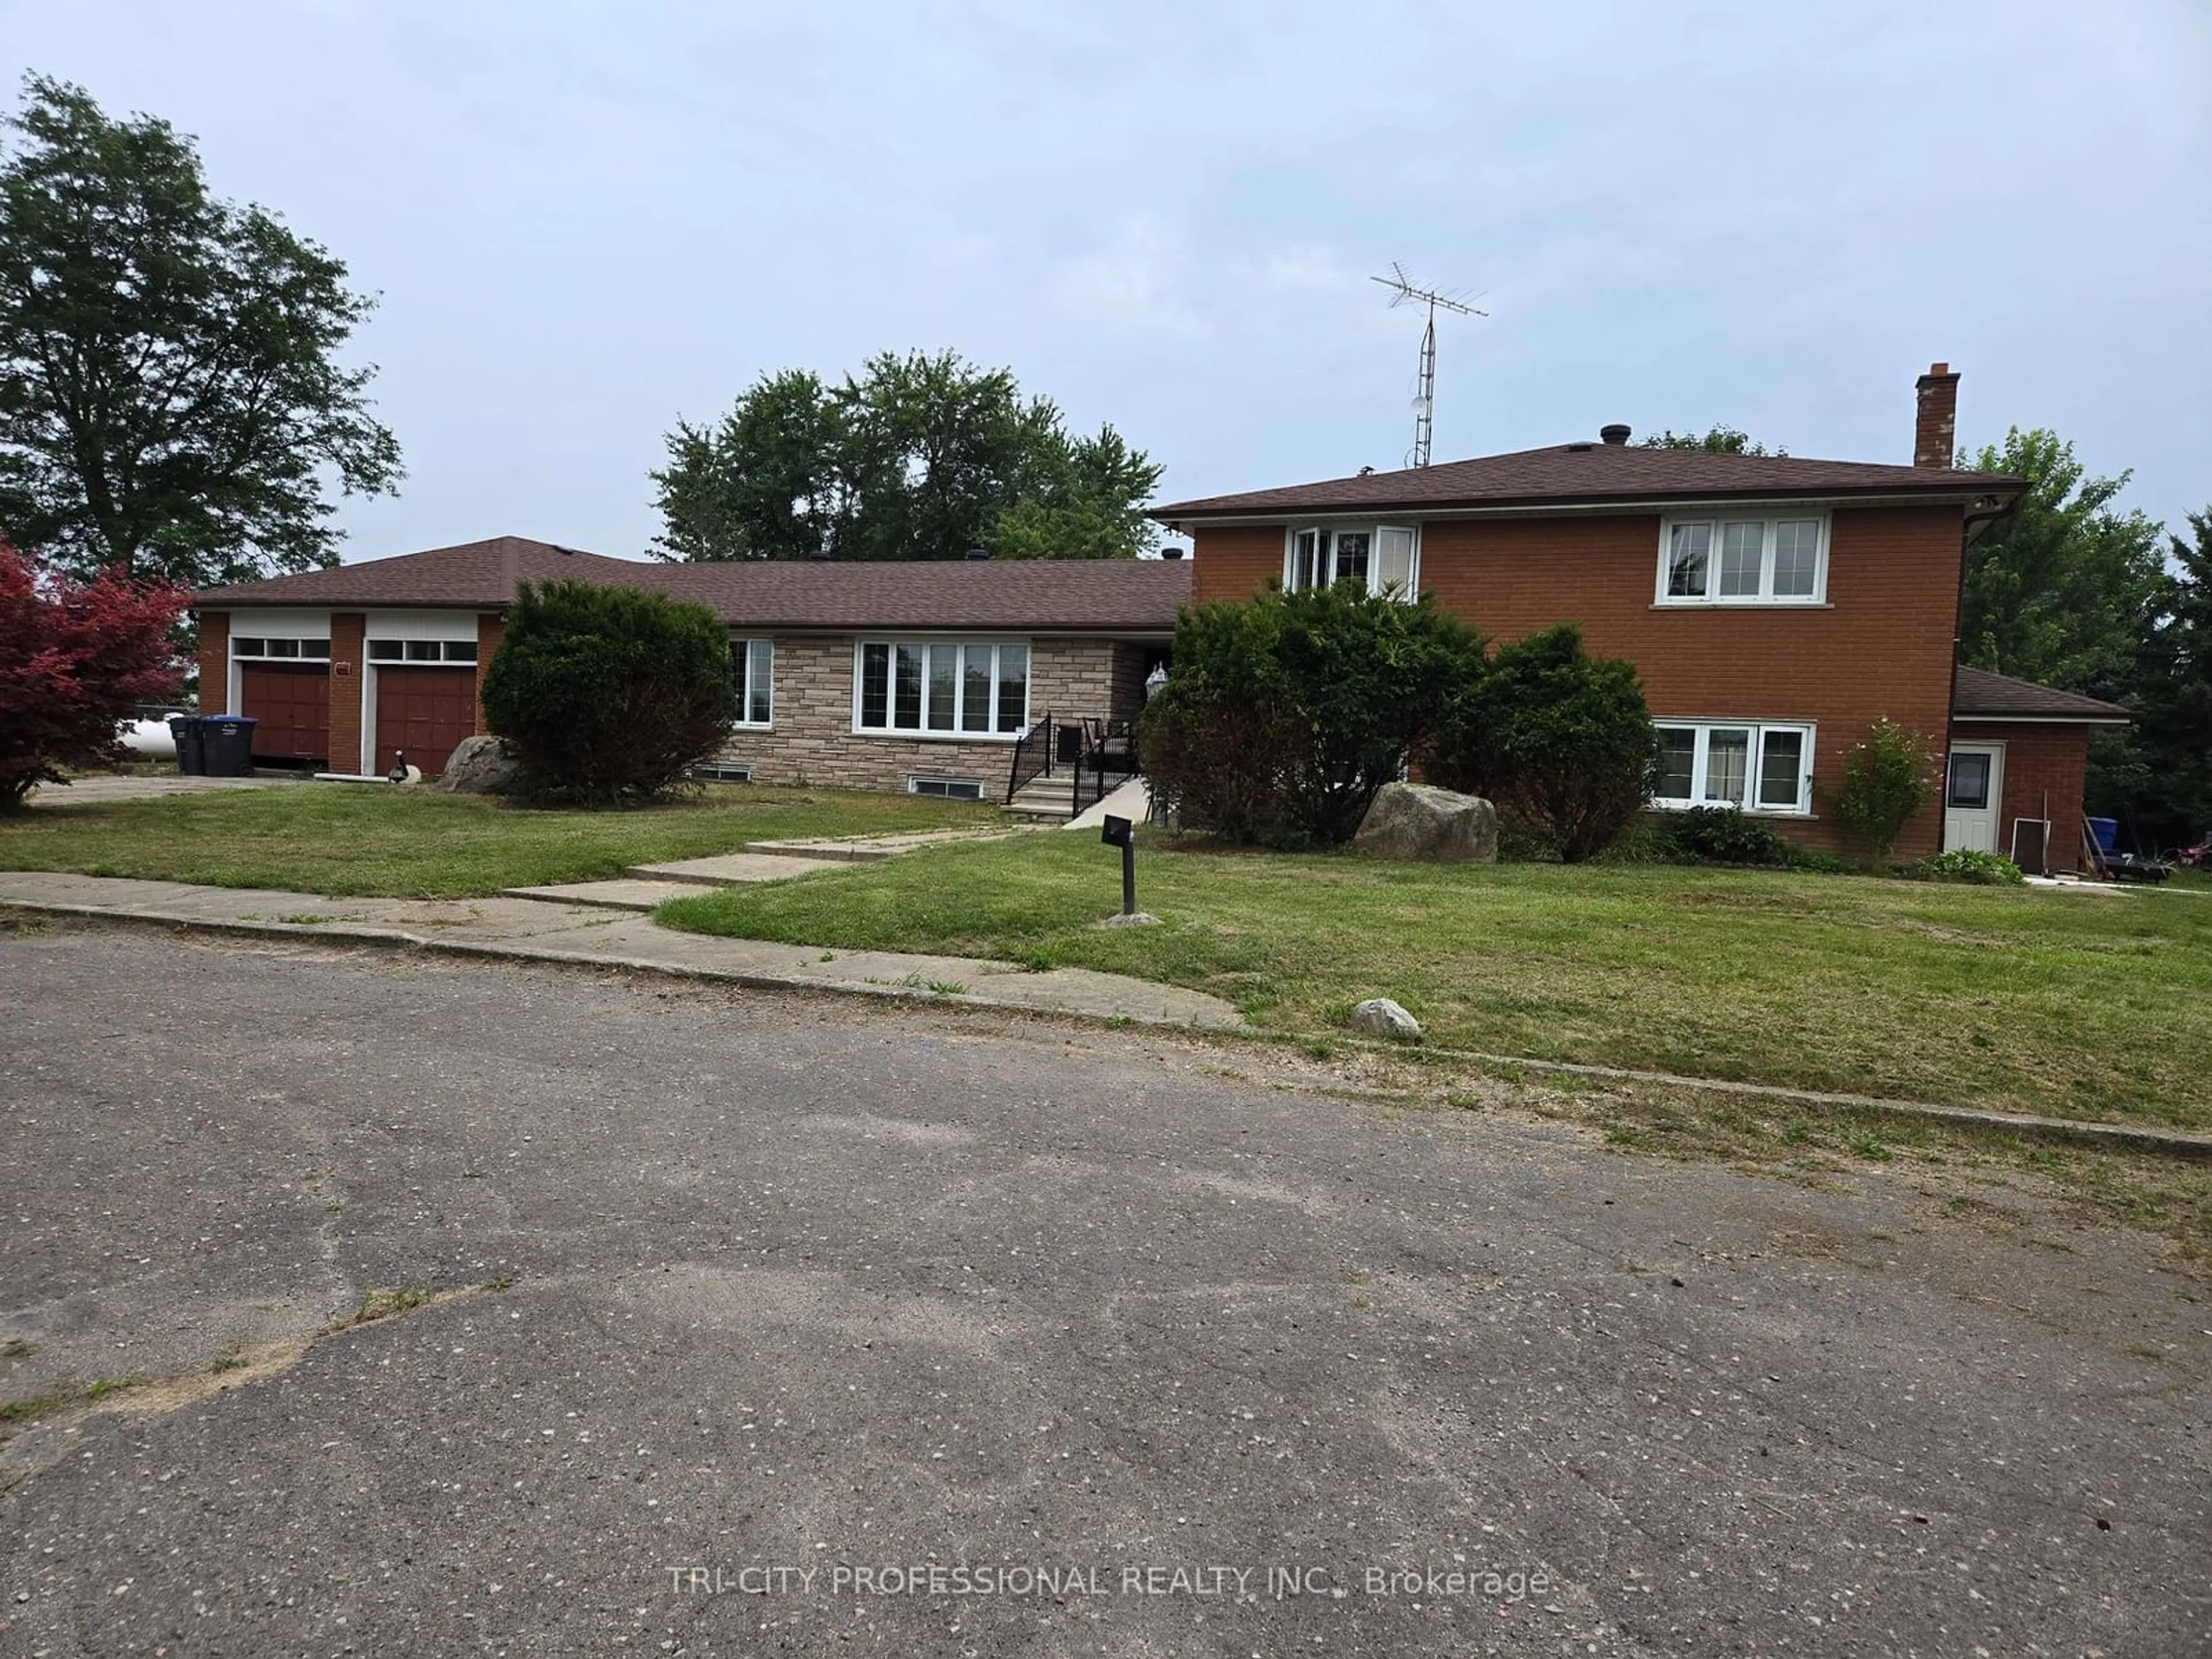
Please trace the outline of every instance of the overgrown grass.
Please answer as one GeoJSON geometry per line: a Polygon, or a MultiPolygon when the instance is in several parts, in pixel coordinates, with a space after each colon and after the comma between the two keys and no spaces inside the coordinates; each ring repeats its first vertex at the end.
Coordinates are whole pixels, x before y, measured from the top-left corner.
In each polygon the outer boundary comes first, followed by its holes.
{"type": "Polygon", "coordinates": [[[507,887],[611,878],[630,864],[725,854],[751,840],[882,833],[993,820],[995,812],[973,805],[884,793],[750,786],[707,786],[696,800],[623,812],[535,810],[488,799],[373,787],[307,784],[72,806],[58,790],[19,816],[0,818],[0,869],[47,870],[349,896],[440,898],[486,895],[507,887]]]}
{"type": "Polygon", "coordinates": [[[1078,965],[1189,985],[1232,1000],[1263,1030],[1317,1043],[1339,1034],[1351,1004],[1370,995],[1393,995],[1422,1020],[1431,1044],[1785,1085],[2192,1127],[2212,1124],[2212,898],[2187,892],[2073,893],[1675,866],[1394,866],[1347,856],[1233,854],[1147,839],[1139,854],[1139,900],[1166,925],[1130,931],[1095,926],[1118,902],[1118,859],[1085,834],[1050,834],[932,849],[875,865],[675,901],[658,915],[677,928],[846,949],[880,948],[1002,957],[1037,968],[1078,965]]]}

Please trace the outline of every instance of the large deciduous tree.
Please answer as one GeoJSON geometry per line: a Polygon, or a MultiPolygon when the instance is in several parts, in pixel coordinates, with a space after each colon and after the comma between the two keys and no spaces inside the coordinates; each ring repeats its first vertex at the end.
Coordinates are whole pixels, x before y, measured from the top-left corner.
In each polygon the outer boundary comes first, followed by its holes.
{"type": "Polygon", "coordinates": [[[336,562],[327,485],[351,493],[387,491],[401,475],[395,438],[368,413],[369,367],[343,368],[334,360],[374,302],[347,289],[345,266],[263,209],[211,198],[191,140],[157,118],[110,118],[82,88],[33,74],[18,112],[0,124],[0,526],[59,568],[86,575],[107,568],[191,584],[239,580],[336,562]]]}
{"type": "MultiPolygon", "coordinates": [[[[2142,652],[2165,587],[2161,526],[2141,510],[2121,510],[2115,503],[2130,476],[2092,477],[2067,441],[2052,430],[2011,428],[2004,442],[1960,454],[1960,465],[1972,470],[2009,473],[2023,479],[2027,488],[2012,512],[1966,549],[1960,619],[1960,659],[1966,665],[2135,706],[2142,668],[2142,652]]],[[[2142,734],[2133,729],[2095,732],[2091,739],[2087,793],[2093,806],[2113,810],[2140,796],[2146,775],[2142,734]]]]}
{"type": "Polygon", "coordinates": [[[2051,430],[2012,428],[2003,443],[1961,454],[1959,464],[1972,470],[2012,474],[2025,480],[2027,489],[2014,509],[1967,549],[1960,622],[1960,656],[1965,664],[2059,688],[2112,698],[2124,693],[2161,586],[2161,527],[2141,510],[2121,511],[2113,504],[2130,477],[2091,477],[2069,443],[2051,430]]]}
{"type": "Polygon", "coordinates": [[[711,428],[680,422],[668,435],[669,465],[653,473],[665,527],[657,543],[665,557],[689,560],[810,558],[957,559],[980,546],[1003,558],[1127,558],[1152,547],[1157,533],[1142,513],[1161,470],[1108,425],[1094,436],[1070,436],[1057,407],[1043,398],[1025,398],[1008,370],[985,371],[949,353],[880,354],[838,386],[803,370],[787,370],[761,379],[711,428]]]}
{"type": "Polygon", "coordinates": [[[2133,750],[2139,763],[2125,793],[2142,811],[2143,831],[2164,845],[2201,844],[2212,829],[2212,508],[2188,518],[2194,541],[2171,538],[2169,568],[2162,579],[2155,622],[2142,643],[2130,703],[2138,711],[2133,750]]]}
{"type": "Polygon", "coordinates": [[[169,649],[168,635],[190,595],[167,584],[133,582],[112,571],[87,584],[60,572],[42,575],[3,538],[0,538],[0,815],[21,811],[29,791],[40,782],[67,782],[64,767],[96,765],[119,757],[118,728],[137,703],[172,693],[180,677],[180,665],[169,649]]]}
{"type": "Polygon", "coordinates": [[[1741,429],[1717,422],[1703,434],[1690,432],[1678,434],[1668,428],[1639,440],[1639,447],[1692,451],[1718,454],[1786,457],[1789,452],[1779,447],[1770,449],[1741,429]]]}

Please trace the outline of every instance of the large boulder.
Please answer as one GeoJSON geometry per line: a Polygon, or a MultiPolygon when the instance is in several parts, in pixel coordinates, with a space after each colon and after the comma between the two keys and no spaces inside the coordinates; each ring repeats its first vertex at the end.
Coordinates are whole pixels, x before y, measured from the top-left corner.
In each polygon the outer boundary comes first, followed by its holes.
{"type": "Polygon", "coordinates": [[[1395,782],[1384,786],[1376,797],[1352,842],[1353,848],[1371,856],[1395,860],[1447,863],[1497,861],[1497,816],[1492,804],[1486,799],[1424,785],[1395,782]]]}
{"type": "Polygon", "coordinates": [[[1422,1029],[1415,1018],[1397,1001],[1385,997],[1364,1000],[1352,1008],[1348,1021],[1354,1029],[1364,1034],[1404,1041],[1419,1041],[1422,1036],[1422,1029]]]}
{"type": "Polygon", "coordinates": [[[504,794],[513,793],[520,785],[520,764],[504,739],[490,735],[476,735],[464,739],[453,751],[436,787],[449,793],[478,794],[504,794]]]}

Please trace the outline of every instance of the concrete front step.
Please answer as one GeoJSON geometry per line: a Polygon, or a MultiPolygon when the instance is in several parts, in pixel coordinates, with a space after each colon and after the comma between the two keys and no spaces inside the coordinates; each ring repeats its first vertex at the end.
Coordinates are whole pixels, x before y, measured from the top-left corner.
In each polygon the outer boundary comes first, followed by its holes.
{"type": "MultiPolygon", "coordinates": [[[[1085,805],[1091,805],[1099,787],[1096,778],[1087,777],[1079,782],[1072,775],[1057,775],[1034,780],[1016,794],[1005,809],[1010,812],[1032,817],[1048,817],[1064,820],[1075,816],[1079,787],[1085,805]]],[[[1104,783],[1109,794],[1128,780],[1123,775],[1109,774],[1104,783]]]]}
{"type": "Polygon", "coordinates": [[[836,860],[756,853],[748,851],[696,859],[629,866],[625,875],[659,883],[686,884],[696,888],[781,880],[817,872],[833,866],[836,860]]]}
{"type": "Polygon", "coordinates": [[[952,842],[1000,839],[1008,832],[1002,829],[953,828],[902,832],[860,837],[805,839],[748,842],[744,852],[830,861],[867,861],[952,842]]]}
{"type": "Polygon", "coordinates": [[[687,881],[657,879],[618,879],[502,890],[502,896],[534,901],[648,913],[667,899],[696,896],[711,890],[706,884],[687,881]]]}

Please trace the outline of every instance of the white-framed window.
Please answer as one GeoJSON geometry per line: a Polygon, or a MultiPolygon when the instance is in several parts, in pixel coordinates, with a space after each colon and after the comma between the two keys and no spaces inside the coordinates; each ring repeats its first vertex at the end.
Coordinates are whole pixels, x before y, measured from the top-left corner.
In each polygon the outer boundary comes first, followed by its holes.
{"type": "Polygon", "coordinates": [[[477,643],[475,640],[396,639],[374,639],[366,641],[367,659],[372,663],[424,665],[437,664],[474,664],[477,659],[477,643]]]}
{"type": "Polygon", "coordinates": [[[1016,739],[1027,729],[1030,652],[1026,641],[860,641],[854,651],[854,731],[862,733],[911,735],[984,741],[1016,739]]]}
{"type": "Polygon", "coordinates": [[[1800,512],[1759,515],[1673,516],[1662,520],[1656,603],[1663,605],[1784,605],[1825,604],[1829,521],[1826,514],[1800,512]]]}
{"type": "Polygon", "coordinates": [[[1418,591],[1419,535],[1415,527],[1369,524],[1293,526],[1287,532],[1284,579],[1285,589],[1292,592],[1350,580],[1376,594],[1391,594],[1411,600],[1418,591]]]}
{"type": "Polygon", "coordinates": [[[1663,720],[1655,721],[1661,744],[1661,775],[1652,799],[1660,807],[1734,806],[1753,813],[1810,814],[1814,729],[1811,723],[1741,721],[1689,722],[1663,720]]]}
{"type": "Polygon", "coordinates": [[[734,724],[743,727],[766,729],[772,726],[774,646],[771,639],[733,639],[731,642],[733,684],[738,711],[734,724]]]}
{"type": "Polygon", "coordinates": [[[232,659],[242,660],[303,660],[326,661],[330,656],[330,639],[242,635],[234,635],[230,641],[232,659]]]}

